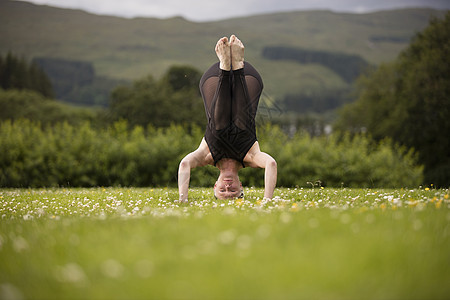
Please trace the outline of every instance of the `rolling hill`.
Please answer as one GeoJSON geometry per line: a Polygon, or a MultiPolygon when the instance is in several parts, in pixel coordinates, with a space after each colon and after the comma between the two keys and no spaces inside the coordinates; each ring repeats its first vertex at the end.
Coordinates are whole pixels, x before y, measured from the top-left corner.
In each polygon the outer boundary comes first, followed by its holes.
{"type": "Polygon", "coordinates": [[[30,59],[41,57],[92,62],[97,75],[118,79],[133,80],[149,74],[159,77],[172,65],[187,64],[203,70],[215,61],[214,45],[220,37],[235,34],[241,38],[246,46],[246,59],[256,65],[264,80],[266,93],[276,100],[288,94],[305,93],[327,90],[331,91],[348,88],[349,83],[331,68],[319,62],[305,62],[288,59],[273,60],[263,55],[264,49],[272,47],[286,47],[297,51],[327,53],[357,57],[372,65],[393,60],[408,44],[412,35],[425,28],[431,16],[442,17],[445,12],[428,9],[409,9],[360,14],[335,13],[330,11],[302,11],[261,15],[204,23],[191,22],[180,17],[167,19],[147,18],[130,19],[90,14],[83,11],[57,8],[32,4],[25,2],[0,0],[0,53],[12,52],[30,59]]]}

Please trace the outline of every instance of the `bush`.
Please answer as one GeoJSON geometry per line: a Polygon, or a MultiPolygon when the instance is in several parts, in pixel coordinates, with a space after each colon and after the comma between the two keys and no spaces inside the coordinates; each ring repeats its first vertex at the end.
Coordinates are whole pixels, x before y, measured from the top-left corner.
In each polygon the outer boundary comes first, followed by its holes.
{"type": "MultiPolygon", "coordinates": [[[[284,186],[288,187],[295,186],[305,187],[318,182],[323,186],[338,187],[344,186],[353,187],[394,187],[417,186],[422,183],[422,167],[417,165],[417,158],[413,151],[397,146],[390,140],[384,140],[378,143],[373,142],[370,138],[363,135],[352,137],[348,135],[342,136],[338,134],[312,138],[308,134],[300,133],[289,139],[277,127],[266,127],[259,133],[262,150],[269,153],[278,161],[278,186],[284,186]]],[[[262,178],[256,185],[263,185],[262,178]]]]}
{"type": "MultiPolygon", "coordinates": [[[[176,186],[178,165],[184,156],[198,147],[204,131],[197,127],[191,128],[190,133],[181,126],[173,126],[163,129],[136,127],[129,131],[126,121],[118,122],[105,129],[97,129],[87,122],[80,126],[75,126],[68,123],[59,123],[53,126],[46,126],[26,120],[0,122],[0,187],[92,186],[176,186]]],[[[307,186],[320,180],[322,186],[377,187],[415,187],[422,183],[422,168],[416,164],[416,158],[413,152],[395,146],[389,139],[376,144],[366,136],[353,137],[333,135],[328,137],[312,138],[305,134],[299,134],[289,139],[278,127],[267,126],[259,130],[261,149],[274,157],[278,163],[278,186],[307,186]]],[[[218,170],[212,167],[194,169],[191,178],[191,186],[211,186],[217,178],[218,170]]],[[[264,170],[246,168],[240,172],[243,185],[264,186],[264,170]]]]}
{"type": "Polygon", "coordinates": [[[45,127],[38,123],[34,123],[28,120],[4,121],[0,126],[0,169],[0,186],[5,187],[79,186],[116,186],[120,185],[131,186],[167,185],[176,183],[176,177],[178,164],[184,154],[191,150],[193,138],[180,126],[172,126],[166,129],[159,129],[149,128],[145,131],[142,127],[136,127],[129,132],[127,122],[118,122],[107,129],[95,129],[87,122],[81,126],[75,127],[66,123],[60,123],[52,127],[45,127]]]}

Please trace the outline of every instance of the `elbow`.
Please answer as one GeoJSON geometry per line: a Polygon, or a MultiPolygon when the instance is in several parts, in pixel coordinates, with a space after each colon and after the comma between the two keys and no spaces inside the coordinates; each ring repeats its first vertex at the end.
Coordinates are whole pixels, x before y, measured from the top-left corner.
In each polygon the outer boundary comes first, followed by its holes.
{"type": "Polygon", "coordinates": [[[266,165],[266,168],[268,168],[273,170],[277,170],[277,161],[276,163],[275,159],[272,159],[268,161],[266,165]]]}
{"type": "Polygon", "coordinates": [[[190,164],[188,160],[184,159],[180,162],[179,166],[179,170],[191,169],[190,168],[190,164]]]}

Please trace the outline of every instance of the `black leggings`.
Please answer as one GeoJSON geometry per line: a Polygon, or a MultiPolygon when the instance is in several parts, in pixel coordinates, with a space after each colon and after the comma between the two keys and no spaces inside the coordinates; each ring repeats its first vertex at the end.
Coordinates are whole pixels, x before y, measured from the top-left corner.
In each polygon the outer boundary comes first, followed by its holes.
{"type": "Polygon", "coordinates": [[[208,121],[210,128],[217,130],[221,130],[234,123],[234,125],[241,129],[247,129],[254,128],[255,124],[255,118],[260,96],[263,88],[263,83],[259,74],[251,64],[245,62],[243,69],[231,71],[224,71],[219,68],[219,63],[212,65],[203,75],[200,81],[200,89],[203,100],[208,121]]]}

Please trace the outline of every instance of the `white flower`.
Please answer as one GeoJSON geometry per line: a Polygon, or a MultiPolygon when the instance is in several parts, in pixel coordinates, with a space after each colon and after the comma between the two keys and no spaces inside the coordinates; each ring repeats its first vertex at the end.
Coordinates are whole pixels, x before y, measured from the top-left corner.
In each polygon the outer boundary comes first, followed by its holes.
{"type": "Polygon", "coordinates": [[[218,237],[218,241],[223,244],[228,244],[232,243],[235,239],[235,234],[232,230],[228,230],[220,233],[218,237]]]}
{"type": "Polygon", "coordinates": [[[117,279],[117,278],[121,277],[124,271],[124,268],[120,263],[113,259],[109,259],[105,261],[104,261],[102,265],[101,266],[101,270],[103,274],[107,277],[113,278],[117,279]]]}
{"type": "Polygon", "coordinates": [[[13,247],[16,252],[22,252],[28,249],[29,247],[28,243],[23,237],[19,236],[15,238],[14,237],[13,243],[13,247]]]}
{"type": "Polygon", "coordinates": [[[78,264],[74,263],[69,263],[64,266],[60,266],[56,268],[55,275],[56,279],[62,282],[75,283],[84,283],[87,279],[87,278],[83,270],[78,264]]]}

